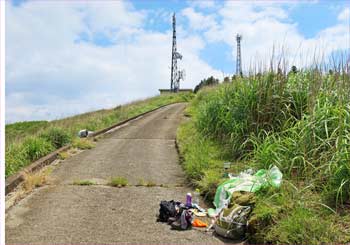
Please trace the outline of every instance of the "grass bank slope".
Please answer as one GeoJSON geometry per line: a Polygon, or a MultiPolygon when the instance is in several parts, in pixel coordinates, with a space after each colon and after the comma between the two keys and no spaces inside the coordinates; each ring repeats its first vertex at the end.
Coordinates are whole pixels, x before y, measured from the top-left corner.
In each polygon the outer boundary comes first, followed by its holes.
{"type": "Polygon", "coordinates": [[[266,189],[256,194],[256,203],[250,219],[249,242],[255,243],[319,244],[321,242],[332,242],[343,243],[350,242],[350,88],[349,74],[342,72],[326,74],[316,70],[307,70],[286,75],[273,73],[262,74],[236,79],[231,83],[201,90],[187,109],[190,119],[179,127],[178,134],[178,141],[184,169],[193,182],[209,200],[213,198],[217,185],[223,181],[223,162],[228,161],[233,163],[231,172],[237,173],[248,168],[258,169],[263,168],[267,169],[276,164],[283,173],[283,183],[280,189],[266,189]]]}
{"type": "Polygon", "coordinates": [[[180,93],[178,94],[171,94],[153,97],[145,100],[142,100],[116,107],[112,109],[100,110],[49,122],[46,121],[22,122],[6,125],[5,134],[6,132],[6,164],[5,171],[7,177],[15,173],[32,162],[62,146],[76,141],[78,131],[82,129],[87,129],[91,131],[96,131],[105,128],[114,124],[155,108],[172,103],[189,101],[194,96],[190,93],[180,93]]]}

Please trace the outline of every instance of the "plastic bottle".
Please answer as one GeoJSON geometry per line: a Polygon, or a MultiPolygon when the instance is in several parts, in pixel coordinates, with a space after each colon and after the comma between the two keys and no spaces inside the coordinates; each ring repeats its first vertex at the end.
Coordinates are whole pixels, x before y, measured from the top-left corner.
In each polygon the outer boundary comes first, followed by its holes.
{"type": "Polygon", "coordinates": [[[198,189],[196,189],[194,193],[193,203],[198,205],[199,207],[200,195],[200,190],[198,189]]]}
{"type": "Polygon", "coordinates": [[[186,196],[186,206],[188,207],[192,207],[192,197],[191,193],[187,193],[186,196]]]}

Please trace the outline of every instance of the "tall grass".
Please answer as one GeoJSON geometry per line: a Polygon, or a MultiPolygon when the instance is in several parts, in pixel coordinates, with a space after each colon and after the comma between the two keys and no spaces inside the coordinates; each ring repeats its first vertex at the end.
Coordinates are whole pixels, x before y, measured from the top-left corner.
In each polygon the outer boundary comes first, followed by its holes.
{"type": "Polygon", "coordinates": [[[269,72],[263,75],[246,77],[221,86],[214,90],[209,91],[199,104],[196,120],[196,126],[203,135],[210,137],[229,149],[234,160],[243,159],[255,161],[257,166],[266,168],[273,163],[278,166],[291,177],[297,174],[298,178],[311,179],[324,188],[339,204],[350,200],[350,177],[349,173],[350,155],[349,135],[350,131],[350,85],[349,76],[337,73],[325,74],[318,70],[309,70],[285,75],[269,72]]]}
{"type": "Polygon", "coordinates": [[[350,194],[350,70],[346,62],[342,66],[333,66],[331,72],[327,66],[322,70],[317,66],[302,70],[296,70],[289,72],[277,69],[258,74],[252,73],[248,76],[235,78],[230,84],[225,84],[201,90],[196,96],[187,111],[193,118],[181,126],[178,132],[180,151],[183,156],[183,163],[186,173],[196,179],[194,183],[207,195],[212,196],[217,186],[222,180],[222,162],[227,161],[233,162],[232,172],[237,173],[248,168],[258,169],[263,168],[267,169],[272,165],[278,166],[283,173],[283,183],[279,190],[269,190],[256,194],[256,202],[250,221],[251,232],[249,242],[266,243],[304,243],[317,244],[321,242],[337,242],[342,243],[350,241],[350,218],[349,214],[350,194]]]}
{"type": "Polygon", "coordinates": [[[112,125],[121,121],[166,104],[177,102],[185,102],[190,100],[194,96],[190,93],[178,93],[158,96],[144,100],[137,101],[110,109],[95,111],[63,119],[48,122],[44,121],[38,122],[25,122],[6,125],[6,135],[5,170],[6,177],[10,176],[29,164],[31,162],[47,154],[52,151],[72,142],[76,146],[88,148],[92,146],[80,141],[76,140],[78,131],[82,129],[87,129],[91,131],[96,131],[112,125]]]}
{"type": "Polygon", "coordinates": [[[48,126],[49,122],[47,121],[27,121],[23,122],[18,122],[11,124],[7,124],[5,127],[6,134],[5,135],[5,143],[9,145],[17,141],[22,141],[25,136],[33,134],[40,130],[44,129],[48,126]]]}

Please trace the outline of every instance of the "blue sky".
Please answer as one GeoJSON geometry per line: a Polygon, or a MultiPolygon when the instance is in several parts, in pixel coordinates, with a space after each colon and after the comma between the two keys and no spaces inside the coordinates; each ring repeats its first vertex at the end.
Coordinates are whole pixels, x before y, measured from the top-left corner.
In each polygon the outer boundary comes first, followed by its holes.
{"type": "Polygon", "coordinates": [[[247,70],[252,65],[265,61],[270,57],[273,46],[277,47],[284,46],[287,51],[285,55],[290,65],[305,66],[313,50],[321,50],[324,55],[347,51],[349,46],[349,4],[345,1],[214,1],[188,0],[82,1],[33,1],[13,0],[6,3],[6,121],[11,122],[27,120],[50,120],[101,108],[107,108],[138,99],[156,95],[158,88],[168,88],[170,83],[171,31],[171,14],[176,11],[177,21],[178,49],[184,58],[179,64],[180,68],[186,70],[186,80],[181,83],[181,88],[193,88],[201,79],[213,75],[221,79],[225,76],[234,74],[236,50],[235,35],[240,32],[243,36],[242,47],[243,69],[247,70]]]}
{"type": "Polygon", "coordinates": [[[326,2],[327,1],[322,1],[317,4],[311,3],[307,3],[301,4],[292,9],[290,16],[291,20],[298,23],[298,30],[307,38],[311,38],[315,36],[320,30],[333,26],[337,23],[337,17],[339,13],[338,10],[345,7],[345,2],[339,2],[332,7],[330,5],[330,1],[326,2]]]}

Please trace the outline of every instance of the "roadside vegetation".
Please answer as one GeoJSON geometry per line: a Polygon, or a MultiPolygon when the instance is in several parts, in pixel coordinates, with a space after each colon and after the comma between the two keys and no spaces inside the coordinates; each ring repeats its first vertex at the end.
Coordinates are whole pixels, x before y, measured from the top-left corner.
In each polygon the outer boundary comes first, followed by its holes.
{"type": "MultiPolygon", "coordinates": [[[[196,93],[201,89],[208,86],[215,86],[219,84],[219,79],[217,79],[212,76],[206,79],[201,80],[199,84],[194,88],[194,93],[196,93]]],[[[227,76],[225,79],[229,79],[227,76]]]]}
{"type": "Polygon", "coordinates": [[[237,174],[249,168],[256,170],[263,168],[267,169],[275,165],[283,172],[282,186],[277,189],[266,189],[256,194],[255,207],[250,219],[249,242],[259,243],[317,244],[321,242],[350,243],[350,80],[348,67],[337,65],[334,69],[326,72],[316,67],[299,71],[294,68],[290,73],[282,72],[280,68],[273,71],[234,78],[231,82],[200,89],[185,113],[190,117],[178,130],[178,141],[183,167],[189,178],[208,200],[212,200],[217,186],[223,181],[223,162],[229,161],[233,163],[230,171],[237,174]]]}
{"type": "Polygon", "coordinates": [[[173,94],[158,96],[144,100],[138,101],[110,109],[100,110],[49,122],[45,121],[29,122],[22,122],[6,125],[5,134],[6,132],[6,147],[5,160],[6,164],[5,169],[6,177],[12,175],[32,162],[65,145],[69,144],[84,149],[90,149],[95,145],[91,142],[83,139],[78,139],[77,134],[79,130],[84,129],[91,131],[96,131],[107,127],[142,113],[170,103],[179,102],[185,102],[190,100],[194,96],[189,93],[182,93],[174,95],[173,94]]]}
{"type": "Polygon", "coordinates": [[[26,192],[30,192],[34,189],[38,187],[40,187],[48,183],[49,179],[48,177],[50,174],[52,170],[50,167],[46,167],[37,172],[33,173],[26,173],[25,175],[25,179],[23,184],[23,188],[25,191],[26,192]]]}
{"type": "Polygon", "coordinates": [[[93,185],[97,184],[96,183],[90,180],[75,180],[73,183],[73,185],[88,186],[93,185]]]}
{"type": "Polygon", "coordinates": [[[124,187],[128,185],[128,180],[124,177],[118,177],[120,176],[111,178],[110,182],[109,183],[110,186],[117,187],[124,187]]]}

